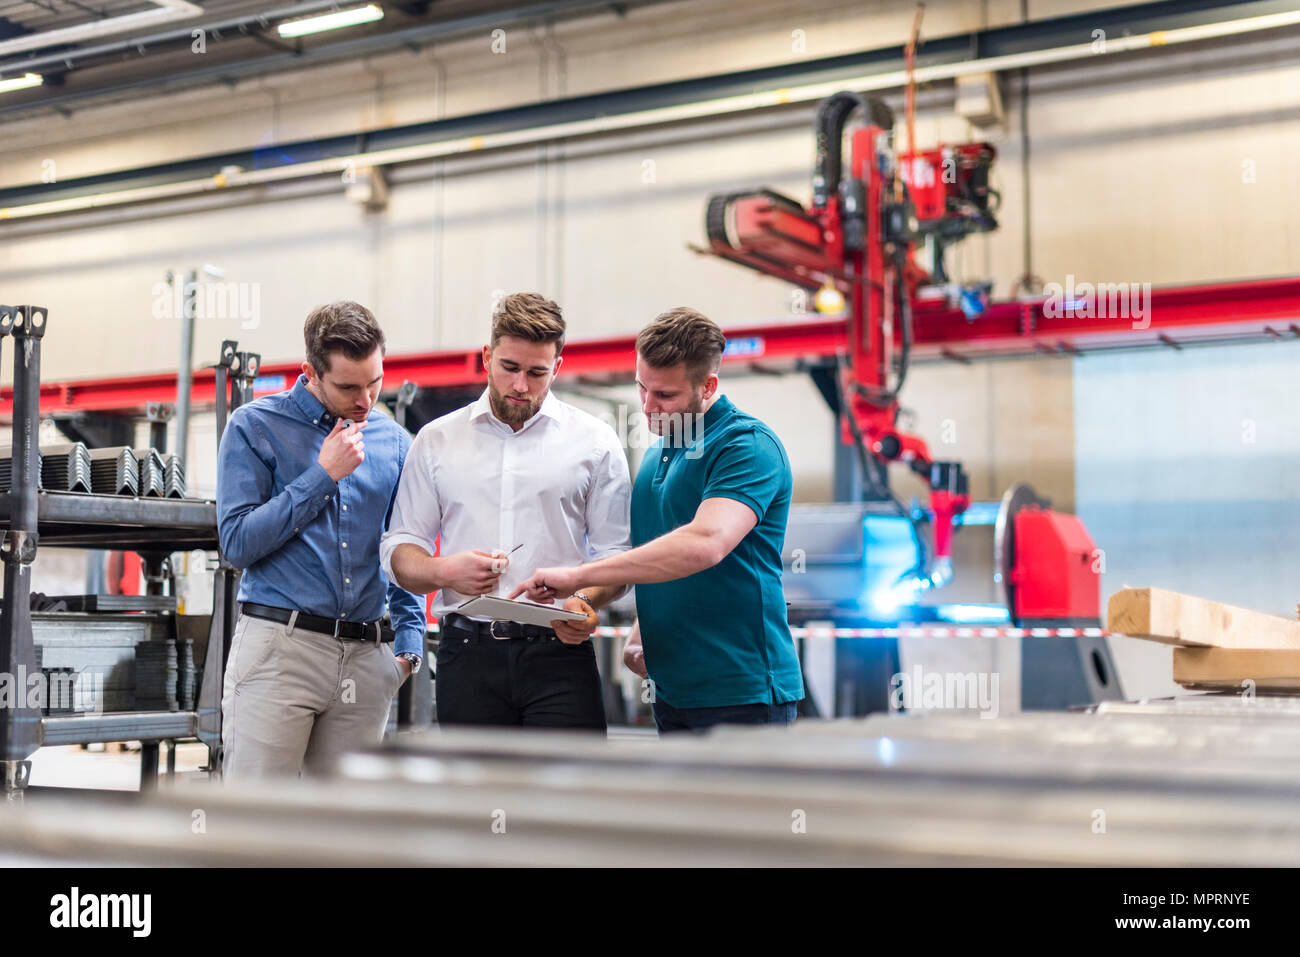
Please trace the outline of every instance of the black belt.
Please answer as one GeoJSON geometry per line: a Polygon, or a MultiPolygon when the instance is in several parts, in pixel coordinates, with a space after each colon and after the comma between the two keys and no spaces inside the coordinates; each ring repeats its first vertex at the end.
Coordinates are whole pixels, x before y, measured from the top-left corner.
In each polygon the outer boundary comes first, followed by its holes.
{"type": "Polygon", "coordinates": [[[521,638],[532,640],[556,640],[556,633],[552,628],[501,620],[487,622],[475,620],[456,613],[450,613],[442,619],[441,627],[442,633],[460,634],[476,637],[490,637],[498,639],[521,638]]]}
{"type": "MultiPolygon", "coordinates": [[[[393,635],[381,628],[380,621],[368,622],[346,621],[297,612],[294,627],[345,639],[393,642],[393,635]]],[[[291,610],[249,602],[241,604],[241,612],[249,616],[288,625],[295,612],[291,610]]]]}

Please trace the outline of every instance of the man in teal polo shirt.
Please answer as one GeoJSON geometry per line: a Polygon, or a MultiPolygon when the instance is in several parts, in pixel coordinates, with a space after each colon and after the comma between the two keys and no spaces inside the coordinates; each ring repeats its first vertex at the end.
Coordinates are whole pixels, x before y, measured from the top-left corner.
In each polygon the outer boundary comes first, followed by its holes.
{"type": "Polygon", "coordinates": [[[782,443],[764,423],[738,409],[719,392],[718,371],[726,339],[718,326],[695,310],[679,307],[658,317],[637,336],[637,382],[643,409],[660,442],[649,448],[632,490],[632,550],[573,568],[540,568],[512,594],[543,601],[566,596],[583,585],[636,585],[638,623],[623,653],[628,668],[653,682],[655,720],[661,732],[701,731],[718,724],[790,724],[804,693],[800,668],[788,626],[783,590],[781,555],[792,489],[791,469],[782,443]]]}

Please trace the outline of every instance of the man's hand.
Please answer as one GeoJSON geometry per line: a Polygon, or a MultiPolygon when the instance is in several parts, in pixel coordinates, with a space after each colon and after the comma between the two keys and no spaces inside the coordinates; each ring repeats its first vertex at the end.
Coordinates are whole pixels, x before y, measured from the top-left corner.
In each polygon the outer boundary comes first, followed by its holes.
{"type": "Polygon", "coordinates": [[[557,567],[536,569],[530,578],[518,586],[508,597],[513,600],[525,592],[529,599],[536,602],[547,603],[559,598],[567,598],[581,587],[580,567],[557,567]]]}
{"type": "Polygon", "coordinates": [[[401,671],[402,677],[399,683],[399,689],[410,676],[413,665],[405,658],[395,654],[395,659],[401,671]]]}
{"type": "Polygon", "coordinates": [[[598,624],[597,612],[586,602],[576,597],[570,597],[563,605],[564,610],[587,615],[586,620],[579,622],[574,621],[552,620],[550,624],[562,642],[569,645],[577,645],[589,640],[598,624]]]}
{"type": "Polygon", "coordinates": [[[497,588],[501,575],[509,565],[509,558],[502,551],[490,552],[476,549],[443,558],[440,577],[445,587],[462,594],[473,596],[488,594],[497,588]]]}
{"type": "Polygon", "coordinates": [[[324,441],[318,456],[318,461],[336,483],[350,474],[364,461],[364,445],[361,434],[366,422],[360,422],[344,427],[343,420],[336,420],[334,427],[324,441]]]}
{"type": "Polygon", "coordinates": [[[638,629],[631,634],[623,649],[623,662],[628,669],[643,679],[649,677],[645,666],[643,650],[638,629]]]}

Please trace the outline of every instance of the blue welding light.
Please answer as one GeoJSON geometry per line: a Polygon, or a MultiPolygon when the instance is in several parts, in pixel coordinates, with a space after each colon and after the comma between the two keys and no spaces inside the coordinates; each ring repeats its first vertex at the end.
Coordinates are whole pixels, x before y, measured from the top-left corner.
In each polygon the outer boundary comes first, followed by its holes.
{"type": "Polygon", "coordinates": [[[916,597],[924,588],[924,581],[913,575],[886,586],[870,590],[865,597],[870,607],[880,614],[892,617],[901,607],[914,605],[916,597]]]}
{"type": "Polygon", "coordinates": [[[1005,607],[993,604],[941,604],[936,609],[940,620],[962,624],[1005,624],[1009,622],[1009,613],[1005,607]]]}
{"type": "Polygon", "coordinates": [[[960,307],[967,319],[973,319],[983,315],[987,307],[987,301],[981,288],[976,286],[961,289],[959,296],[960,307]]]}
{"type": "Polygon", "coordinates": [[[905,517],[897,515],[866,515],[863,522],[863,546],[862,587],[857,599],[858,606],[872,618],[890,619],[904,606],[911,606],[915,602],[916,587],[899,587],[916,561],[916,549],[909,521],[905,517]]]}

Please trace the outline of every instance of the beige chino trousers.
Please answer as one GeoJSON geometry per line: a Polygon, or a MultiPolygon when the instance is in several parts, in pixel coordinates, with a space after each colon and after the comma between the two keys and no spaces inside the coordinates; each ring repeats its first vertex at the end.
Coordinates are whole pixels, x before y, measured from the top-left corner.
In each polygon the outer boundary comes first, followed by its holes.
{"type": "Polygon", "coordinates": [[[236,627],[225,673],[222,699],[224,756],[223,773],[226,781],[326,771],[340,754],[379,743],[390,713],[391,701],[403,678],[391,644],[340,638],[240,614],[236,627]]]}

